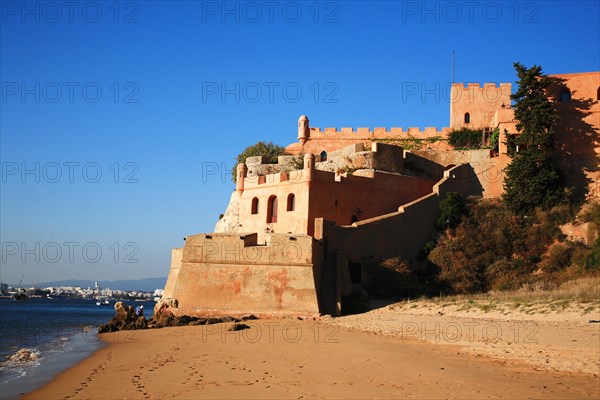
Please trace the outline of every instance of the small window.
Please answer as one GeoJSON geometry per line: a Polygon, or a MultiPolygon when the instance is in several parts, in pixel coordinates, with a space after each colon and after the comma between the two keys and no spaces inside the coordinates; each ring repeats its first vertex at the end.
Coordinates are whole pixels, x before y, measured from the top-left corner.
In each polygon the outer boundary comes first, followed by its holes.
{"type": "Polygon", "coordinates": [[[257,199],[256,197],[252,199],[251,210],[251,214],[258,214],[258,210],[259,202],[258,197],[257,199]]]}
{"type": "Polygon", "coordinates": [[[599,100],[600,102],[600,87],[598,87],[597,92],[597,100],[599,100]]]}
{"type": "Polygon", "coordinates": [[[268,203],[267,218],[267,223],[276,223],[277,221],[278,202],[276,196],[271,196],[269,199],[268,203]]]}
{"type": "Polygon", "coordinates": [[[470,115],[467,111],[467,113],[465,113],[464,118],[464,122],[465,124],[469,124],[471,122],[470,119],[470,115]]]}
{"type": "Polygon", "coordinates": [[[289,194],[287,200],[287,211],[294,211],[295,209],[295,195],[293,194],[289,194]]]}
{"type": "Polygon", "coordinates": [[[327,156],[328,158],[327,152],[323,150],[320,154],[320,160],[321,162],[326,161],[327,161],[327,156]]]}
{"type": "Polygon", "coordinates": [[[564,90],[560,95],[560,102],[563,103],[569,103],[571,100],[571,92],[568,90],[564,90]]]}

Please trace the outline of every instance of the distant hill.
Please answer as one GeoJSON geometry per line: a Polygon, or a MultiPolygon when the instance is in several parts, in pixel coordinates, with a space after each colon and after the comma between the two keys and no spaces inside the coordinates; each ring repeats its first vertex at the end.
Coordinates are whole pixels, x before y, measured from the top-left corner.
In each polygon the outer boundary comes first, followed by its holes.
{"type": "MultiPolygon", "coordinates": [[[[97,281],[102,288],[107,288],[131,291],[153,291],[156,289],[160,289],[164,288],[167,277],[161,277],[159,278],[149,278],[134,280],[97,281]]],[[[70,280],[65,280],[46,282],[35,283],[36,288],[63,286],[79,286],[83,288],[94,287],[95,281],[89,280],[84,280],[68,279],[70,280]]],[[[24,284],[23,287],[29,287],[30,284],[24,284]]]]}

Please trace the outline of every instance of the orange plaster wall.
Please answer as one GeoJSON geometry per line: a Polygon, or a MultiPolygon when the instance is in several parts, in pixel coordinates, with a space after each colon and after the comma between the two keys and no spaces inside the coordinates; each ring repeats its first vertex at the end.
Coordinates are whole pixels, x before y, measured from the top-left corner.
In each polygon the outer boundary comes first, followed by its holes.
{"type": "Polygon", "coordinates": [[[560,118],[555,134],[558,149],[557,158],[565,174],[567,185],[575,187],[576,193],[582,196],[587,194],[589,198],[600,198],[600,103],[598,99],[598,91],[600,87],[600,72],[592,72],[588,73],[566,74],[551,75],[562,80],[563,84],[551,88],[560,118]],[[561,92],[568,88],[571,93],[571,102],[567,103],[559,102],[561,92]]]}
{"type": "Polygon", "coordinates": [[[490,128],[493,124],[496,112],[504,104],[506,108],[510,107],[511,83],[502,83],[498,86],[492,83],[486,83],[482,86],[478,84],[469,83],[466,87],[461,83],[452,85],[450,104],[450,128],[455,129],[459,129],[465,127],[472,129],[490,128]],[[464,119],[466,113],[470,113],[470,123],[466,124],[464,119]]]}
{"type": "MultiPolygon", "coordinates": [[[[352,215],[356,215],[359,209],[363,214],[358,217],[358,221],[397,211],[399,206],[431,192],[435,181],[427,179],[376,172],[373,173],[374,178],[355,176],[342,177],[340,182],[334,181],[334,174],[326,171],[315,171],[315,176],[311,188],[309,221],[322,217],[339,225],[350,225],[352,215]]],[[[313,235],[314,229],[311,223],[308,234],[313,235]]]]}
{"type": "Polygon", "coordinates": [[[236,316],[251,313],[261,317],[273,317],[305,315],[310,316],[318,315],[319,309],[316,270],[312,259],[320,260],[318,248],[314,248],[314,239],[307,236],[288,237],[273,235],[269,246],[257,246],[255,234],[202,234],[187,237],[185,246],[173,252],[171,269],[163,298],[177,299],[178,307],[170,309],[174,314],[196,316],[227,315],[236,316]]]}
{"type": "MultiPolygon", "coordinates": [[[[295,174],[290,176],[290,180],[282,182],[270,182],[271,175],[262,178],[267,182],[256,185],[247,185],[241,197],[240,211],[241,231],[258,233],[259,244],[266,239],[265,230],[267,226],[267,210],[269,198],[274,195],[278,198],[278,215],[277,222],[268,225],[271,230],[276,233],[293,233],[306,234],[308,229],[309,192],[308,183],[304,181],[302,170],[295,174]],[[289,194],[295,194],[295,211],[287,211],[287,199],[289,194]],[[258,214],[251,214],[252,198],[259,198],[259,207],[258,214]]],[[[255,183],[257,178],[245,178],[253,179],[255,183]]]]}
{"type": "Polygon", "coordinates": [[[314,170],[309,181],[306,170],[302,170],[283,181],[277,180],[278,175],[269,175],[261,178],[260,184],[249,184],[250,179],[255,183],[257,178],[246,178],[245,189],[241,195],[240,220],[243,226],[239,227],[240,232],[258,232],[258,243],[264,243],[267,237],[266,228],[276,233],[295,233],[312,235],[314,231],[314,218],[322,217],[341,225],[350,225],[351,218],[358,210],[363,211],[360,220],[396,211],[400,205],[411,201],[431,192],[434,180],[367,170],[363,171],[356,171],[356,175],[342,176],[338,182],[333,172],[314,170]],[[272,195],[278,196],[278,218],[276,223],[267,224],[267,204],[272,195]],[[287,197],[292,192],[296,198],[294,211],[287,211],[287,197]],[[252,198],[259,198],[259,214],[251,214],[252,198]],[[369,176],[358,176],[364,174],[369,176]]]}

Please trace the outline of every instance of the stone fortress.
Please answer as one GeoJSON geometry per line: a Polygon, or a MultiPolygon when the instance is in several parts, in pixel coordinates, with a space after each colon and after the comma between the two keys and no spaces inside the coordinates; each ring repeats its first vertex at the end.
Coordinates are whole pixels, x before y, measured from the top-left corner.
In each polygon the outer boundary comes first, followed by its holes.
{"type": "MultiPolygon", "coordinates": [[[[279,157],[277,164],[265,164],[261,157],[251,157],[238,166],[236,186],[227,209],[212,233],[187,236],[184,247],[173,249],[171,266],[162,301],[177,315],[239,315],[251,313],[260,316],[313,316],[321,314],[340,315],[342,298],[369,280],[362,265],[366,262],[391,257],[413,260],[433,233],[440,202],[448,192],[457,192],[464,196],[499,197],[503,190],[503,170],[510,161],[506,144],[508,135],[518,134],[510,99],[511,83],[477,85],[452,84],[449,127],[438,130],[434,128],[373,128],[313,128],[305,115],[298,119],[297,141],[286,147],[288,155],[279,157]],[[500,134],[498,150],[455,150],[448,143],[448,133],[465,127],[482,131],[482,142],[489,142],[492,131],[498,129],[500,134]]],[[[588,198],[600,198],[600,72],[553,75],[562,82],[551,89],[561,120],[557,130],[558,159],[569,185],[588,198]]]]}

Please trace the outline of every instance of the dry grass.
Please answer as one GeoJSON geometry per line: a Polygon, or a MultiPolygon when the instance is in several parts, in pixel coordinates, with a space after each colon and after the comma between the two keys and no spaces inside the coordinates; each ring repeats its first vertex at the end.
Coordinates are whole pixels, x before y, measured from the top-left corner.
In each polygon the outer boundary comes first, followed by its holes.
{"type": "Polygon", "coordinates": [[[555,288],[549,288],[549,285],[540,284],[536,285],[527,285],[516,291],[492,291],[484,294],[462,295],[439,297],[427,300],[443,307],[450,306],[457,306],[457,311],[468,311],[474,309],[478,309],[484,312],[496,311],[507,312],[515,310],[529,314],[544,314],[550,312],[558,312],[571,308],[581,310],[582,314],[587,314],[600,309],[600,276],[586,277],[568,281],[555,288]]]}

